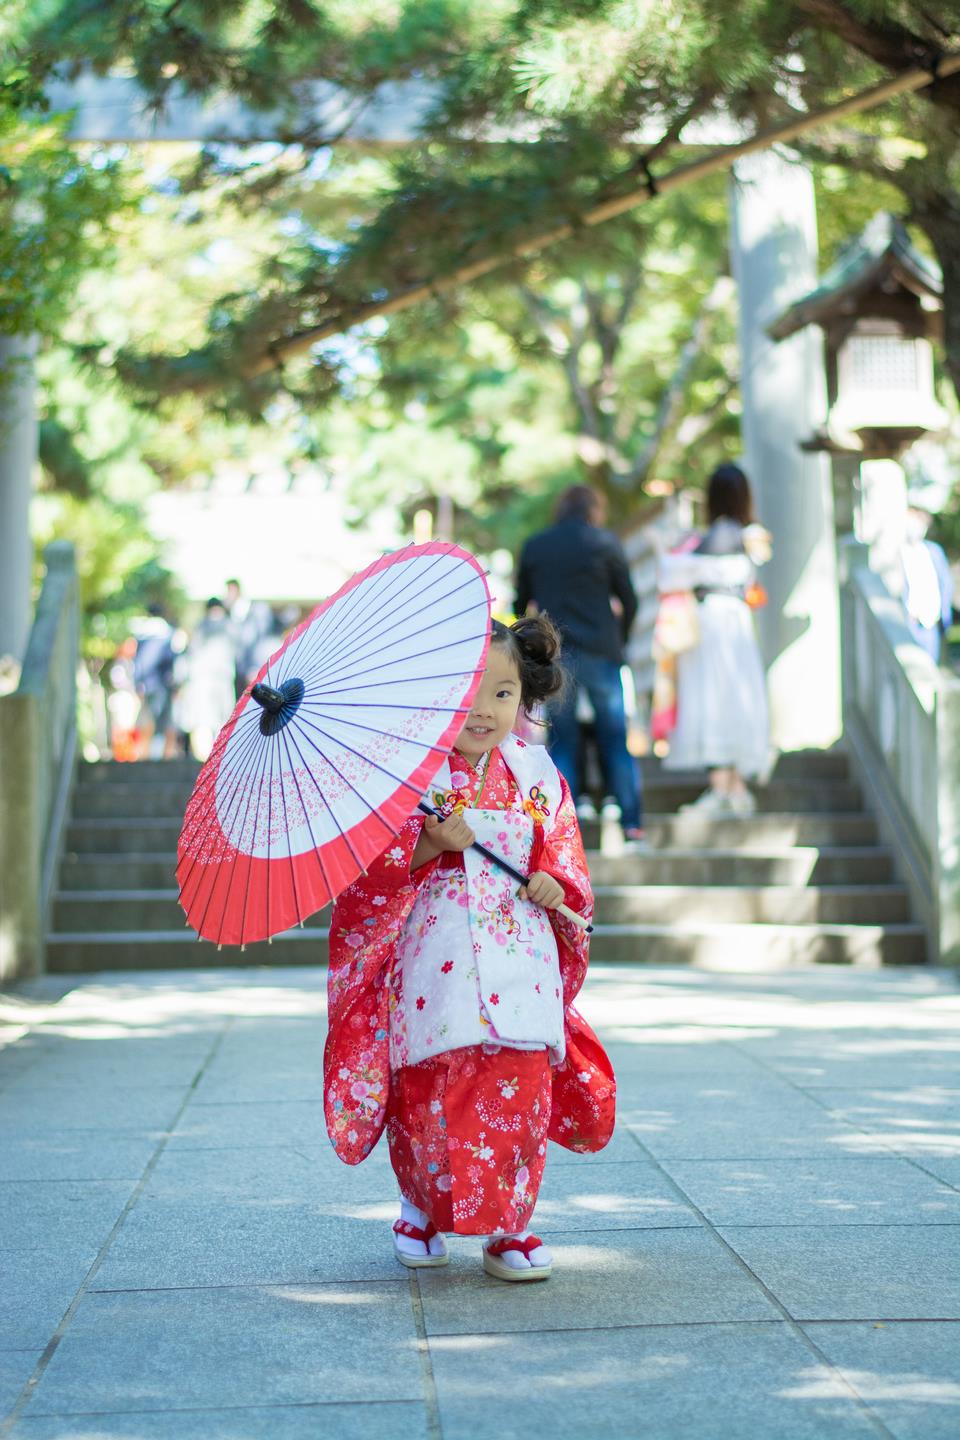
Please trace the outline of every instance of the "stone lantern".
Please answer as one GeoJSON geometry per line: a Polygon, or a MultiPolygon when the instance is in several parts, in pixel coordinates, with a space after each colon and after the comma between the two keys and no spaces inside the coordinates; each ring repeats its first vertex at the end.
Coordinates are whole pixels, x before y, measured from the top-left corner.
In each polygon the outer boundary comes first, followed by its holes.
{"type": "Polygon", "coordinates": [[[823,329],[829,412],[825,427],[810,437],[803,447],[865,459],[894,459],[924,434],[944,428],[949,418],[935,397],[932,340],[942,333],[942,282],[941,271],[912,245],[902,224],[887,213],[879,213],[844,252],[811,293],[794,302],[767,330],[773,339],[782,340],[811,323],[823,329]]]}

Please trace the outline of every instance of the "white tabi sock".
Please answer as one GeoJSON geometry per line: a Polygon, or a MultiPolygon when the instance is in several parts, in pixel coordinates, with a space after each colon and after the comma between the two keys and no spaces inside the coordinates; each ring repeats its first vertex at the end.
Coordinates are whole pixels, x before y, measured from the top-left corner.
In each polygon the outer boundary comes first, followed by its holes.
{"type": "MultiPolygon", "coordinates": [[[[498,1258],[511,1269],[521,1270],[531,1268],[545,1268],[551,1266],[553,1262],[552,1252],[542,1244],[530,1252],[530,1259],[520,1250],[506,1250],[499,1253],[498,1258]]],[[[489,1237],[491,1242],[512,1239],[526,1241],[531,1232],[526,1230],[508,1235],[497,1235],[489,1237]]]]}
{"type": "MultiPolygon", "coordinates": [[[[446,1255],[446,1246],[443,1234],[436,1233],[425,1246],[423,1242],[404,1235],[394,1232],[395,1243],[399,1251],[412,1257],[422,1256],[425,1252],[431,1255],[446,1255]]],[[[400,1219],[424,1231],[430,1225],[430,1218],[425,1212],[401,1195],[400,1202],[400,1219]]]]}

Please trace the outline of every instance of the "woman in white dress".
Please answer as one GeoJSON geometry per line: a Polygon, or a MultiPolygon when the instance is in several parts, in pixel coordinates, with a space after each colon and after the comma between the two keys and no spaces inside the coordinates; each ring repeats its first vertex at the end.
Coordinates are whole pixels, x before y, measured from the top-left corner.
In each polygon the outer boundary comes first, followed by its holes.
{"type": "Polygon", "coordinates": [[[746,476],[739,467],[725,463],[711,475],[707,493],[708,528],[694,550],[661,556],[657,581],[661,592],[691,591],[697,600],[698,642],[677,656],[677,721],[664,767],[671,769],[708,769],[710,787],[688,808],[700,813],[750,815],[757,806],[746,782],[762,776],[769,766],[770,748],[765,676],[747,596],[755,576],[755,567],[770,558],[769,534],[754,522],[751,490],[746,476]]]}
{"type": "Polygon", "coordinates": [[[182,721],[190,738],[190,749],[195,758],[203,762],[208,758],[219,731],[230,717],[235,705],[234,678],[237,652],[233,633],[225,607],[218,598],[211,598],[206,605],[205,616],[193,632],[187,654],[189,669],[182,703],[182,721]]]}

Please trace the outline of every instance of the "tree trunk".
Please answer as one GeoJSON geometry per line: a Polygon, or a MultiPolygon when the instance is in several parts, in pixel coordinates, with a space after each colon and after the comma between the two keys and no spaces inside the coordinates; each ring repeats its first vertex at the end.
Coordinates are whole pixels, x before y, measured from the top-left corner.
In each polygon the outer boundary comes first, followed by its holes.
{"type": "Polygon", "coordinates": [[[681,349],[674,373],[661,399],[652,432],[641,450],[636,456],[628,474],[620,479],[620,486],[634,493],[642,489],[668,435],[679,421],[693,368],[708,342],[716,312],[732,288],[729,277],[724,275],[717,278],[696,317],[691,333],[681,349]]]}
{"type": "Polygon", "coordinates": [[[932,195],[921,200],[915,198],[911,217],[929,238],[934,247],[943,275],[944,365],[960,399],[960,201],[955,195],[932,195]]]}

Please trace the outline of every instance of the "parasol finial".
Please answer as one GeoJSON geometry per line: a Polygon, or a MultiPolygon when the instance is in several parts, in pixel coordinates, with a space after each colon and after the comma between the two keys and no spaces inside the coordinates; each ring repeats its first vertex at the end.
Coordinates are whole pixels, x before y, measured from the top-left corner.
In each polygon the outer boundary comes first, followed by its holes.
{"type": "Polygon", "coordinates": [[[293,718],[299,708],[305,693],[305,687],[303,681],[296,677],[284,682],[278,690],[260,682],[251,689],[251,698],[264,710],[260,720],[260,730],[265,736],[274,734],[283,729],[293,718]]]}
{"type": "Polygon", "coordinates": [[[251,692],[251,696],[269,715],[277,714],[282,709],[286,698],[281,691],[261,683],[255,685],[251,692]]]}

